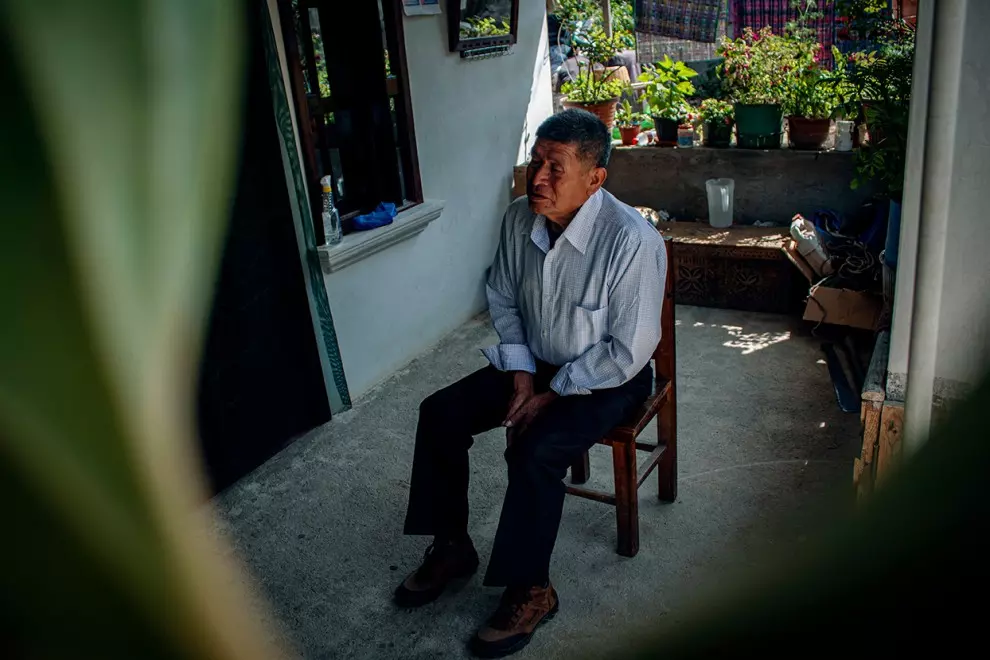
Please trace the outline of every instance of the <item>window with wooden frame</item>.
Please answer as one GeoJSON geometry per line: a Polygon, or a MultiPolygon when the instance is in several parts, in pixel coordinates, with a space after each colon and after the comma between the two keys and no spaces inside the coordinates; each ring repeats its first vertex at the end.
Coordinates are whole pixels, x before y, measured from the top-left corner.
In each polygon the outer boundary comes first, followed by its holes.
{"type": "Polygon", "coordinates": [[[322,244],[321,196],[320,178],[331,175],[335,202],[341,214],[345,234],[352,229],[351,218],[372,210],[381,202],[394,202],[400,211],[422,201],[404,48],[401,0],[367,0],[343,2],[336,0],[278,0],[282,30],[290,72],[317,239],[322,244]]]}

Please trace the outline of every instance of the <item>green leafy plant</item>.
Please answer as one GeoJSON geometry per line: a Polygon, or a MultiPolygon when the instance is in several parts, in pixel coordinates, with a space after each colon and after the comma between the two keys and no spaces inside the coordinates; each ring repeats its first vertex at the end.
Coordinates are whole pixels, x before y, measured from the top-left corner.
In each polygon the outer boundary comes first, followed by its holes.
{"type": "Polygon", "coordinates": [[[591,40],[578,52],[588,60],[580,64],[577,78],[564,82],[560,91],[566,96],[568,101],[579,103],[599,103],[619,98],[628,85],[625,81],[616,77],[616,70],[607,68],[606,63],[614,56],[621,46],[617,36],[609,37],[600,29],[596,29],[591,32],[591,40]]]}
{"type": "Polygon", "coordinates": [[[643,113],[634,111],[632,105],[629,100],[624,100],[619,106],[617,110],[616,119],[617,125],[621,127],[627,127],[641,125],[646,117],[643,113]]]}
{"type": "Polygon", "coordinates": [[[649,67],[639,76],[639,80],[646,83],[643,94],[649,106],[650,114],[656,117],[681,121],[686,119],[692,110],[686,99],[695,93],[695,88],[691,81],[698,73],[680,61],[675,62],[668,55],[654,66],[649,67]]]}
{"type": "Polygon", "coordinates": [[[856,161],[856,174],[851,187],[856,188],[869,181],[877,185],[879,193],[898,200],[902,195],[914,53],[915,29],[908,22],[883,15],[873,21],[870,34],[878,48],[868,53],[854,53],[847,58],[847,82],[854,91],[849,106],[862,108],[871,139],[869,143],[858,150],[856,161]]]}
{"type": "MultiPolygon", "coordinates": [[[[818,85],[824,87],[830,96],[833,105],[832,116],[837,117],[851,116],[856,117],[859,112],[860,94],[850,79],[848,64],[849,59],[833,45],[832,50],[834,64],[831,69],[823,68],[819,70],[819,76],[818,85]]],[[[854,55],[853,60],[857,59],[854,55]]]]}
{"type": "Polygon", "coordinates": [[[891,18],[891,11],[889,5],[889,0],[836,0],[837,36],[843,39],[857,40],[869,38],[877,27],[891,18]]]}
{"type": "Polygon", "coordinates": [[[817,0],[790,0],[790,9],[796,13],[796,17],[785,25],[785,33],[789,36],[802,41],[817,42],[817,30],[808,26],[809,22],[821,19],[825,13],[819,8],[817,0]]]}
{"type": "Polygon", "coordinates": [[[628,87],[627,83],[615,77],[613,70],[599,73],[582,66],[576,79],[565,82],[561,87],[561,91],[569,102],[590,104],[599,103],[618,99],[628,87]]]}
{"type": "Polygon", "coordinates": [[[774,34],[770,27],[764,27],[758,33],[748,26],[741,36],[733,40],[724,36],[716,53],[724,59],[716,70],[726,94],[734,101],[746,104],[787,104],[793,92],[790,83],[801,65],[806,67],[811,64],[805,56],[811,51],[802,41],[796,38],[774,34]]]}
{"type": "MultiPolygon", "coordinates": [[[[592,28],[604,29],[604,20],[601,3],[599,0],[558,0],[557,5],[553,12],[560,19],[562,28],[571,34],[574,46],[579,49],[589,40],[588,31],[592,28]]],[[[611,10],[613,34],[617,40],[621,49],[634,49],[636,45],[634,31],[635,23],[632,0],[611,0],[611,10]]]]}
{"type": "Polygon", "coordinates": [[[831,117],[841,104],[836,92],[836,85],[828,83],[827,73],[816,62],[809,66],[801,68],[792,76],[787,79],[788,97],[783,109],[786,115],[812,119],[826,119],[831,117]]]}
{"type": "Polygon", "coordinates": [[[603,67],[622,49],[622,43],[620,37],[614,34],[610,38],[601,27],[595,27],[589,32],[587,41],[577,48],[579,54],[585,56],[590,62],[603,67]]]}
{"type": "Polygon", "coordinates": [[[465,21],[467,25],[462,25],[460,29],[460,35],[464,38],[477,38],[491,36],[500,36],[509,34],[511,30],[510,25],[505,19],[498,21],[493,17],[468,17],[465,21]]]}
{"type": "Polygon", "coordinates": [[[702,101],[699,107],[699,111],[700,119],[704,122],[715,124],[722,124],[731,125],[734,120],[734,107],[732,103],[722,100],[710,98],[702,101]]]}
{"type": "Polygon", "coordinates": [[[6,0],[0,13],[0,79],[9,95],[0,109],[0,170],[6,174],[0,204],[9,216],[0,250],[0,420],[0,501],[5,502],[4,559],[13,568],[0,577],[0,616],[5,656],[41,658],[81,657],[261,659],[280,656],[245,605],[252,601],[226,548],[210,534],[206,491],[199,468],[194,406],[199,358],[235,178],[240,130],[247,5],[231,0],[149,0],[139,3],[99,0],[58,5],[59,20],[52,22],[52,5],[31,0],[6,0]],[[142,38],[142,27],[153,17],[156,38],[142,38]]]}

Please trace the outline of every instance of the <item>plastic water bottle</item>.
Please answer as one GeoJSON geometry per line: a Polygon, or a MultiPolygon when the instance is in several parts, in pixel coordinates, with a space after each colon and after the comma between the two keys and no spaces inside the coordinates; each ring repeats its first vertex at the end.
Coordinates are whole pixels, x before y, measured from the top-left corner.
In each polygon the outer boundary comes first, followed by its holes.
{"type": "Polygon", "coordinates": [[[322,214],[322,220],[326,245],[332,245],[340,243],[342,239],[342,234],[340,216],[334,204],[332,189],[332,179],[329,175],[321,178],[322,196],[323,207],[322,214]]]}

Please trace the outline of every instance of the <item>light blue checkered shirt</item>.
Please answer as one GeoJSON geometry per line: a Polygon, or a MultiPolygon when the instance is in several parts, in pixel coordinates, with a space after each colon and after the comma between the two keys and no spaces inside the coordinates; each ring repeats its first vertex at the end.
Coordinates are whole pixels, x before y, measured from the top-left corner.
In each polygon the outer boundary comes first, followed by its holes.
{"type": "Polygon", "coordinates": [[[561,367],[549,386],[560,395],[588,394],[593,390],[617,387],[633,378],[649,361],[660,337],[660,316],[666,272],[666,257],[660,234],[637,211],[601,189],[584,204],[551,250],[545,218],[530,211],[526,196],[511,203],[504,217],[500,242],[486,287],[491,317],[501,343],[482,350],[493,366],[502,371],[535,371],[535,358],[561,367]]]}

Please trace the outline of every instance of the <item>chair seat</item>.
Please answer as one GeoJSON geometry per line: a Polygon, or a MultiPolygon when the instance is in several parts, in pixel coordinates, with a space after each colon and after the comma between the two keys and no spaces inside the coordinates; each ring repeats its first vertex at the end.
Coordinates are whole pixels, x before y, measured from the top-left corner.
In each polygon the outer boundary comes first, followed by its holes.
{"type": "Polygon", "coordinates": [[[601,442],[610,445],[614,442],[634,442],[641,432],[658,413],[661,408],[665,404],[670,392],[670,381],[663,379],[654,380],[653,391],[640,407],[635,409],[625,421],[611,430],[601,442]]]}

